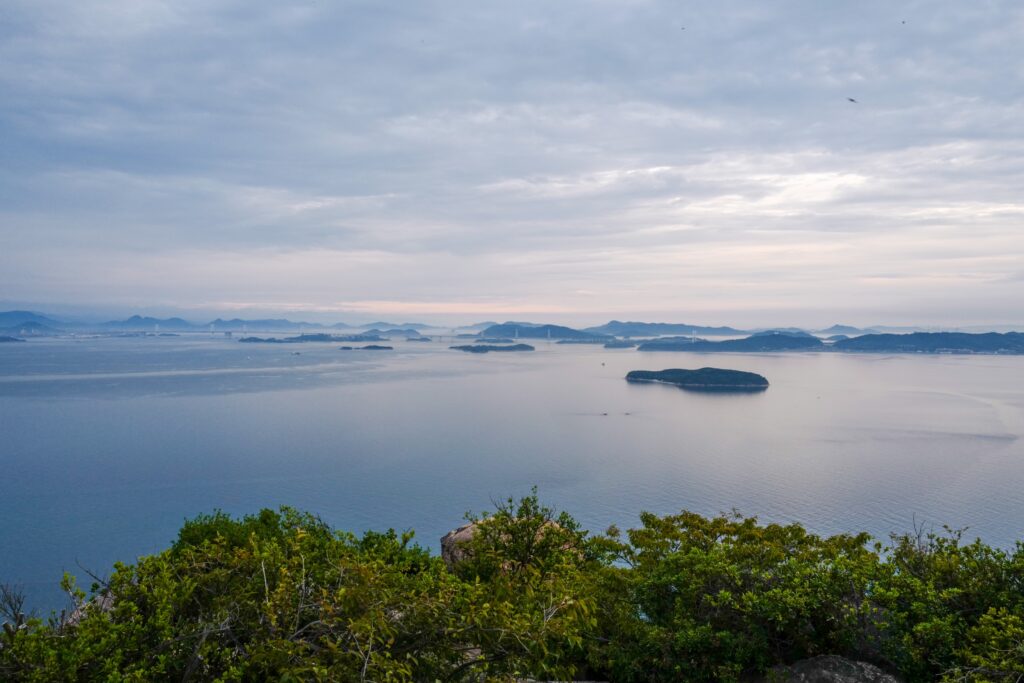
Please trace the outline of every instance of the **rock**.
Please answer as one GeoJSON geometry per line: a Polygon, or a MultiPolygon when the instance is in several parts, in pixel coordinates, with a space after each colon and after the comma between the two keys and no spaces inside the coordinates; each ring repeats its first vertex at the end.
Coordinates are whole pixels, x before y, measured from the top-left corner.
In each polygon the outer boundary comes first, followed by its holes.
{"type": "Polygon", "coordinates": [[[62,627],[77,627],[85,617],[89,611],[109,612],[113,610],[114,606],[114,598],[113,594],[106,590],[97,595],[91,600],[78,605],[71,613],[66,615],[62,623],[62,627]]]}
{"type": "Polygon", "coordinates": [[[789,666],[775,667],[763,677],[755,679],[751,683],[901,683],[898,679],[872,664],[851,660],[835,655],[825,655],[799,661],[789,666]]]}
{"type": "Polygon", "coordinates": [[[477,532],[477,523],[474,522],[457,528],[451,531],[441,538],[441,555],[443,560],[450,569],[468,557],[468,551],[464,546],[470,542],[477,532]]]}
{"type": "MultiPolygon", "coordinates": [[[[471,552],[468,546],[479,530],[479,526],[495,518],[485,518],[478,521],[463,525],[451,531],[441,538],[441,557],[450,570],[457,565],[470,557],[471,552]]],[[[535,537],[538,541],[545,533],[548,529],[562,530],[560,526],[554,521],[546,520],[537,528],[535,537]]],[[[501,532],[500,539],[504,541],[509,540],[506,532],[501,532]]],[[[511,562],[506,562],[502,565],[506,570],[512,566],[511,562]]],[[[565,550],[571,549],[572,545],[568,543],[561,547],[565,550]]],[[[517,520],[513,519],[511,524],[516,525],[517,520]]]]}

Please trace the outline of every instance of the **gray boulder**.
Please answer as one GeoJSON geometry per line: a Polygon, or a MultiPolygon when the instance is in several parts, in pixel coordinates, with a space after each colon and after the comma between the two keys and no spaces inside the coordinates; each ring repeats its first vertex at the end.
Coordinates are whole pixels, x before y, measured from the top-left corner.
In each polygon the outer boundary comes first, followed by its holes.
{"type": "Polygon", "coordinates": [[[874,665],[833,655],[824,655],[800,661],[788,666],[775,667],[763,677],[756,679],[751,683],[901,683],[898,679],[874,665]]]}
{"type": "Polygon", "coordinates": [[[465,546],[470,542],[477,532],[477,523],[473,522],[459,527],[451,531],[441,538],[441,556],[446,565],[451,569],[466,558],[470,552],[465,546]]]}

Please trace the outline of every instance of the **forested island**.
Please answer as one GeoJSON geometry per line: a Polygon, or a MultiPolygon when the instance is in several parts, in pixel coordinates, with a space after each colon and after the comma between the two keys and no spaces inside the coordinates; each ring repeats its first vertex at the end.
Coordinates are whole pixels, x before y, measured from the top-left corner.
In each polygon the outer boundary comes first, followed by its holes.
{"type": "Polygon", "coordinates": [[[542,325],[538,324],[508,322],[491,326],[481,331],[480,337],[526,338],[535,339],[598,339],[611,340],[612,336],[593,332],[583,331],[563,326],[547,324],[542,325]]]}
{"type": "Polygon", "coordinates": [[[519,343],[510,345],[493,345],[483,344],[461,345],[449,346],[450,349],[471,353],[506,352],[519,352],[534,351],[536,347],[526,344],[519,343]]]}
{"type": "Polygon", "coordinates": [[[651,337],[663,335],[695,335],[718,336],[736,336],[750,333],[732,327],[724,326],[715,327],[677,323],[622,322],[615,319],[603,325],[586,328],[582,331],[622,337],[651,337]]]}
{"type": "Polygon", "coordinates": [[[19,338],[8,336],[0,336],[0,343],[4,343],[21,342],[26,341],[19,338]]]}
{"type": "Polygon", "coordinates": [[[975,334],[951,332],[927,333],[922,331],[908,334],[870,334],[836,341],[832,346],[837,351],[903,353],[946,353],[961,354],[965,353],[1018,354],[1024,353],[1024,334],[1016,332],[975,334]]]}
{"type": "Polygon", "coordinates": [[[331,528],[318,517],[283,507],[236,519],[220,512],[189,519],[166,550],[94,575],[87,591],[68,575],[61,583],[71,599],[67,609],[48,618],[34,617],[16,587],[0,583],[0,681],[433,681],[598,680],[628,683],[703,681],[989,682],[1017,680],[1024,671],[1024,545],[1006,551],[963,539],[960,532],[902,534],[882,544],[866,534],[815,535],[798,524],[766,524],[736,514],[709,518],[688,511],[662,516],[645,513],[629,532],[587,533],[571,515],[544,506],[533,496],[501,503],[486,517],[476,517],[443,538],[441,558],[413,542],[412,531],[355,534],[331,528]],[[807,671],[830,666],[846,672],[844,677],[808,676],[807,671]]]}
{"type": "Polygon", "coordinates": [[[750,372],[707,367],[694,370],[682,369],[669,369],[658,371],[635,370],[626,374],[626,381],[640,383],[646,382],[671,384],[686,389],[709,391],[764,391],[770,384],[764,376],[750,372]]]}
{"type": "Polygon", "coordinates": [[[813,351],[955,354],[1024,354],[1024,334],[1017,332],[999,333],[919,332],[904,334],[867,334],[856,337],[835,339],[829,344],[808,333],[784,332],[755,334],[741,339],[718,341],[681,337],[670,337],[648,340],[637,346],[640,351],[742,352],[813,351]]]}
{"type": "Polygon", "coordinates": [[[700,351],[723,352],[762,352],[823,350],[827,347],[819,338],[809,335],[800,335],[781,333],[774,334],[757,334],[745,338],[720,341],[711,341],[681,337],[664,338],[651,340],[641,343],[638,347],[638,351],[700,351]]]}
{"type": "Polygon", "coordinates": [[[345,335],[339,335],[323,333],[313,333],[283,338],[270,337],[266,338],[256,337],[246,337],[238,340],[242,343],[269,343],[276,344],[338,342],[372,342],[387,341],[388,339],[376,333],[372,333],[345,335]]]}

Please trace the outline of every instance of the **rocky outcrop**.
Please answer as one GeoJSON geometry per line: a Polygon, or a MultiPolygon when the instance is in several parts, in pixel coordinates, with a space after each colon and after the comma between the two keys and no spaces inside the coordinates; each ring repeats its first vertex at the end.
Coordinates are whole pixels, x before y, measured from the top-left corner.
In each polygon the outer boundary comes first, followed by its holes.
{"type": "Polygon", "coordinates": [[[441,538],[441,556],[446,565],[450,569],[468,557],[469,551],[465,546],[471,541],[477,532],[478,524],[474,522],[459,527],[451,531],[441,538]]]}
{"type": "Polygon", "coordinates": [[[753,680],[751,683],[901,683],[898,679],[874,665],[833,655],[826,655],[800,661],[788,666],[774,668],[764,676],[753,680]]]}
{"type": "MultiPolygon", "coordinates": [[[[457,565],[470,557],[471,551],[469,547],[479,530],[481,525],[494,518],[487,518],[466,524],[451,531],[441,538],[441,557],[450,570],[457,565]]],[[[546,520],[536,531],[536,539],[541,539],[548,529],[562,529],[556,522],[546,520]]],[[[498,538],[507,540],[507,536],[503,531],[498,538]]],[[[568,549],[570,545],[565,545],[562,549],[568,549]]]]}

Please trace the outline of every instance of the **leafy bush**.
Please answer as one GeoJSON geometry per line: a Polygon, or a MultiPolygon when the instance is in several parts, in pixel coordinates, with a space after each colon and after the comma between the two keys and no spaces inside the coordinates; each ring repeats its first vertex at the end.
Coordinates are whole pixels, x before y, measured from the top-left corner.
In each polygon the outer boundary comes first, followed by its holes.
{"type": "Polygon", "coordinates": [[[604,648],[605,665],[616,681],[735,680],[744,672],[764,670],[772,665],[824,653],[849,653],[864,647],[863,637],[875,611],[866,594],[878,566],[878,554],[866,549],[867,535],[823,538],[808,534],[801,526],[758,525],[755,519],[720,517],[711,520],[689,512],[674,516],[642,515],[643,528],[629,531],[629,544],[623,546],[623,555],[631,570],[621,573],[620,590],[627,598],[610,624],[609,644],[604,648]]]}
{"type": "Polygon", "coordinates": [[[541,505],[535,493],[518,501],[509,499],[488,515],[470,518],[476,528],[462,561],[451,568],[412,541],[412,533],[370,532],[360,537],[334,530],[314,516],[285,508],[236,519],[219,511],[187,521],[170,549],[128,565],[117,564],[110,579],[86,593],[64,578],[74,609],[44,620],[26,615],[16,590],[0,590],[0,680],[9,681],[467,681],[569,678],[579,674],[619,681],[734,680],[820,653],[874,661],[912,681],[1017,681],[1024,670],[1024,551],[1001,551],[977,542],[964,544],[960,533],[898,535],[885,548],[865,535],[815,536],[798,525],[765,525],[737,515],[707,518],[688,512],[661,517],[644,513],[639,528],[590,537],[571,516],[541,505]]]}

